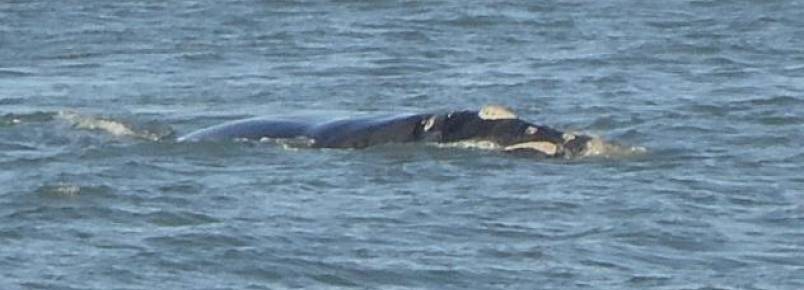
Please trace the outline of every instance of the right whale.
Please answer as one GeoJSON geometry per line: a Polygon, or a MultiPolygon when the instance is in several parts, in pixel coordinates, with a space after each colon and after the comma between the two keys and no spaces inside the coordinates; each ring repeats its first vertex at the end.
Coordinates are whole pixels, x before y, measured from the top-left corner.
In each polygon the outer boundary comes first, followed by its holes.
{"type": "Polygon", "coordinates": [[[547,157],[567,157],[584,156],[593,139],[589,136],[566,133],[549,127],[534,124],[519,118],[510,110],[502,106],[490,105],[478,110],[464,110],[436,113],[411,114],[388,117],[379,117],[344,119],[320,123],[313,123],[255,118],[229,122],[196,131],[178,138],[178,142],[220,141],[303,138],[308,139],[311,147],[322,148],[362,148],[379,144],[415,142],[450,143],[469,141],[486,142],[505,152],[532,154],[547,157]]]}

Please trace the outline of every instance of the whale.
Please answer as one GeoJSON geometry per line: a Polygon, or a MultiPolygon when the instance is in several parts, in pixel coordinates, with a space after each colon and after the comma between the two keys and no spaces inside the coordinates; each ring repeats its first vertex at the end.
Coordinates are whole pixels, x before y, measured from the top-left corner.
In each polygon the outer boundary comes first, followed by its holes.
{"type": "Polygon", "coordinates": [[[593,138],[585,135],[568,133],[546,126],[537,124],[521,119],[511,109],[497,105],[487,105],[478,110],[463,110],[384,116],[338,119],[324,122],[307,122],[260,117],[227,122],[192,132],[178,138],[178,142],[216,142],[238,140],[288,139],[302,138],[309,141],[309,146],[315,148],[362,148],[391,143],[405,143],[418,142],[444,144],[463,142],[485,142],[490,144],[504,152],[549,157],[574,157],[583,155],[593,138]]]}

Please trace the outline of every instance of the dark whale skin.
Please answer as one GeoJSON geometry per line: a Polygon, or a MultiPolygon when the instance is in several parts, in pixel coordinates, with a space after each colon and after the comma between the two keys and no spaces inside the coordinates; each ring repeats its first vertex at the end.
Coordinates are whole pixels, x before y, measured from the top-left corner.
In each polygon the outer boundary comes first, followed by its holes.
{"type": "Polygon", "coordinates": [[[302,122],[275,120],[260,118],[247,119],[228,122],[196,131],[178,138],[178,142],[199,142],[222,141],[230,141],[238,139],[258,140],[264,138],[296,138],[304,135],[310,127],[310,125],[302,122]]]}
{"type": "Polygon", "coordinates": [[[361,148],[386,143],[402,143],[419,141],[421,136],[422,122],[428,115],[409,115],[392,117],[347,119],[338,120],[317,124],[311,124],[303,122],[276,120],[257,118],[227,122],[222,124],[199,130],[178,138],[179,142],[229,141],[238,139],[257,140],[264,138],[298,138],[302,137],[314,140],[313,147],[332,148],[361,148]]]}
{"type": "Polygon", "coordinates": [[[545,154],[552,157],[561,156],[577,156],[584,150],[591,137],[568,134],[550,127],[537,125],[515,117],[495,119],[483,118],[478,111],[465,110],[440,113],[410,114],[387,117],[371,117],[336,120],[320,123],[255,118],[228,122],[196,131],[178,138],[178,142],[193,142],[228,141],[241,139],[250,140],[259,140],[265,138],[283,139],[288,138],[307,138],[312,140],[311,147],[320,148],[361,148],[388,143],[426,142],[447,143],[471,140],[478,141],[490,141],[503,147],[507,152],[518,153],[536,153],[536,155],[546,155],[537,150],[515,145],[520,144],[545,142],[555,146],[557,152],[545,154]],[[506,146],[513,146],[509,151],[506,146]]]}

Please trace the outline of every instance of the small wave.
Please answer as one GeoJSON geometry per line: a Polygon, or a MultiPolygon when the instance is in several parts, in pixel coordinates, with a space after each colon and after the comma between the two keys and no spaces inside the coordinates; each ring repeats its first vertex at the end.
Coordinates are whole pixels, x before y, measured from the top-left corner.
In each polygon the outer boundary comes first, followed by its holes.
{"type": "Polygon", "coordinates": [[[6,97],[0,97],[0,105],[16,105],[24,103],[25,99],[21,98],[11,97],[12,98],[6,97]]]}
{"type": "Polygon", "coordinates": [[[103,117],[84,115],[70,111],[59,111],[58,117],[69,122],[75,127],[80,129],[104,131],[113,135],[137,138],[155,141],[159,141],[175,134],[171,128],[154,123],[141,125],[103,117]]]}
{"type": "Polygon", "coordinates": [[[197,213],[185,211],[171,211],[161,210],[153,213],[145,214],[149,223],[159,226],[169,227],[192,226],[219,222],[219,220],[211,216],[200,213],[197,213]]]}
{"type": "Polygon", "coordinates": [[[32,112],[30,113],[26,113],[20,114],[10,113],[0,116],[0,127],[8,126],[12,126],[24,123],[39,122],[45,122],[53,120],[53,119],[56,114],[51,112],[32,112]]]}
{"type": "Polygon", "coordinates": [[[194,62],[204,62],[219,61],[224,59],[223,55],[219,53],[215,52],[199,51],[201,52],[191,52],[183,53],[178,56],[182,60],[194,62]]]}
{"type": "Polygon", "coordinates": [[[81,186],[76,184],[68,183],[57,183],[51,184],[44,185],[37,190],[38,193],[44,196],[63,197],[77,197],[81,192],[81,186]]]}
{"type": "Polygon", "coordinates": [[[803,104],[804,100],[793,96],[784,95],[781,95],[768,98],[761,98],[739,101],[734,103],[740,104],[744,104],[752,106],[797,106],[803,104]]]}
{"type": "Polygon", "coordinates": [[[20,70],[4,69],[0,69],[0,77],[5,77],[9,78],[18,77],[25,77],[34,75],[34,73],[27,71],[20,70]]]}

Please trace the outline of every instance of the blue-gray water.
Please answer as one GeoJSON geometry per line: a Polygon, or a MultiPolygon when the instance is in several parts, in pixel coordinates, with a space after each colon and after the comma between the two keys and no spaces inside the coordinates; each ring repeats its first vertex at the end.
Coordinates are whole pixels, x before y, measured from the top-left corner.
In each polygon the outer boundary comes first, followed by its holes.
{"type": "Polygon", "coordinates": [[[571,289],[804,289],[804,13],[804,1],[720,0],[672,1],[346,1],[7,1],[0,2],[0,288],[5,289],[571,289]],[[301,115],[322,118],[449,109],[475,109],[490,103],[512,106],[524,119],[649,149],[645,155],[573,160],[534,160],[482,150],[394,144],[363,150],[296,149],[271,143],[176,144],[169,137],[228,120],[254,116],[301,115]]]}

